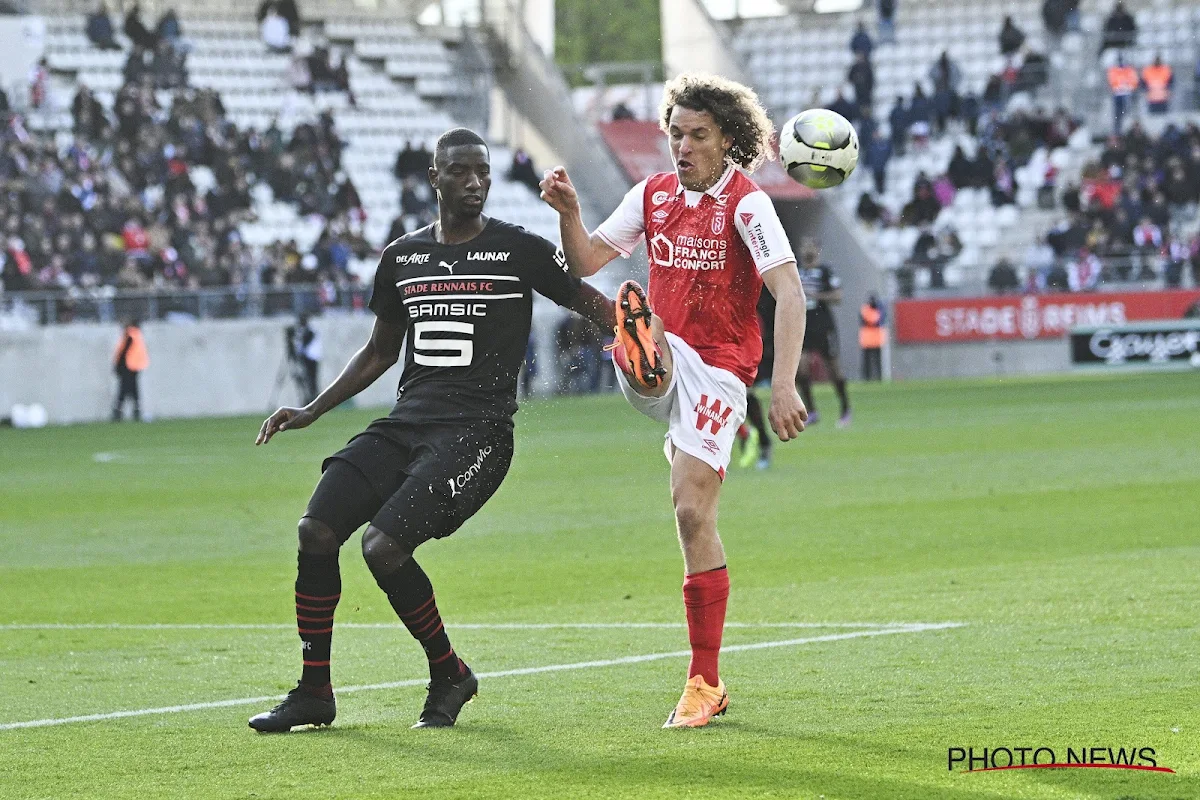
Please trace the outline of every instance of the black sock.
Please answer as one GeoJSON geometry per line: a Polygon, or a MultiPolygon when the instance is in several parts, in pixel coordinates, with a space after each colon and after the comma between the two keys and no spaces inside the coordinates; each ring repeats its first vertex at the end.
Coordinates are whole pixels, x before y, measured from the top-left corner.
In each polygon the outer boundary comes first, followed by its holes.
{"type": "Polygon", "coordinates": [[[466,672],[466,666],[457,656],[451,645],[440,616],[431,583],[427,575],[413,558],[409,558],[398,570],[382,578],[376,577],[377,583],[387,595],[391,605],[412,636],[421,644],[427,657],[431,679],[458,678],[466,672]]]}
{"type": "Polygon", "coordinates": [[[338,553],[326,554],[315,554],[300,552],[298,556],[298,571],[295,587],[295,599],[298,629],[302,644],[303,669],[300,682],[307,687],[324,690],[330,686],[330,657],[334,613],[340,597],[341,587],[338,553]]]}
{"type": "Polygon", "coordinates": [[[843,416],[849,412],[850,408],[846,387],[846,383],[844,379],[834,381],[835,390],[839,399],[841,406],[841,415],[843,416]]]}
{"type": "Polygon", "coordinates": [[[796,380],[797,387],[806,408],[810,412],[815,412],[817,409],[812,394],[812,386],[810,378],[798,376],[796,380]]]}
{"type": "Polygon", "coordinates": [[[761,403],[755,393],[747,393],[747,419],[759,434],[759,445],[760,451],[765,452],[769,451],[771,447],[771,442],[765,422],[761,403]]]}

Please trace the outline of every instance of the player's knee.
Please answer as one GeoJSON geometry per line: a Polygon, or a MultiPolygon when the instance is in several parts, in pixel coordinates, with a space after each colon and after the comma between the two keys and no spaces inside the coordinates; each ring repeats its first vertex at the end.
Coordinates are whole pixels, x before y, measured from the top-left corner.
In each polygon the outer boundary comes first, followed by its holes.
{"type": "Polygon", "coordinates": [[[687,498],[680,497],[675,499],[675,516],[680,539],[685,542],[697,539],[703,536],[712,525],[711,514],[706,505],[687,498]]]}
{"type": "Polygon", "coordinates": [[[340,540],[335,532],[326,524],[310,517],[305,516],[299,521],[298,528],[299,550],[307,553],[323,554],[336,553],[340,548],[340,540]]]}
{"type": "Polygon", "coordinates": [[[379,529],[369,525],[362,538],[362,551],[364,559],[372,573],[377,576],[389,574],[404,564],[411,554],[391,537],[379,529]]]}

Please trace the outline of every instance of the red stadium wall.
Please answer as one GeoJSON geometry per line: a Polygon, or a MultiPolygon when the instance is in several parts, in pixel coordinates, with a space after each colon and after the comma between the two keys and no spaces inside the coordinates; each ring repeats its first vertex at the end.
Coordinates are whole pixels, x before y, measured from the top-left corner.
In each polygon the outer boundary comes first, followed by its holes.
{"type": "Polygon", "coordinates": [[[1179,319],[1200,300],[1200,289],[1147,292],[1060,294],[896,301],[894,308],[895,338],[899,344],[950,343],[1005,340],[1021,341],[1063,338],[1073,326],[1119,324],[1127,322],[1179,319]]]}

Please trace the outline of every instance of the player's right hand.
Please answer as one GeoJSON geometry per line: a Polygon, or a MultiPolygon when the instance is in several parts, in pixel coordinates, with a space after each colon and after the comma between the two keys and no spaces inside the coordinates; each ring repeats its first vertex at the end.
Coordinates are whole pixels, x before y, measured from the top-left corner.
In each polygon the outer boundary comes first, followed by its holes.
{"type": "Polygon", "coordinates": [[[281,431],[304,428],[311,424],[315,421],[316,417],[313,413],[303,408],[281,407],[263,422],[255,442],[256,446],[268,443],[275,434],[281,431]]]}
{"type": "Polygon", "coordinates": [[[579,202],[577,193],[564,167],[558,166],[551,170],[546,170],[540,183],[541,197],[545,202],[561,214],[572,213],[579,210],[579,202]]]}

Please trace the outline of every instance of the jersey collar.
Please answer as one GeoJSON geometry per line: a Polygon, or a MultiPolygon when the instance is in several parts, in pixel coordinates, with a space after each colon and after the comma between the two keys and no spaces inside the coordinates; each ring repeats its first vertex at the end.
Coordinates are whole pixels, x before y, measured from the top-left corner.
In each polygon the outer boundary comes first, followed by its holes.
{"type": "MultiPolygon", "coordinates": [[[[715,198],[719,197],[726,189],[735,172],[735,168],[733,164],[728,164],[726,169],[718,181],[702,193],[715,198]]],[[[676,175],[677,187],[675,194],[678,195],[687,191],[676,175]]]]}

